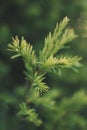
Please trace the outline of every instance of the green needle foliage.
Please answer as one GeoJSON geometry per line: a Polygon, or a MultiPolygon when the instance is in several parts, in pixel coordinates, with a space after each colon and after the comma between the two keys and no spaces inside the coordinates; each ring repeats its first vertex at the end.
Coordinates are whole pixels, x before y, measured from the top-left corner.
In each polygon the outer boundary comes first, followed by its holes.
{"type": "Polygon", "coordinates": [[[60,49],[64,48],[65,44],[66,44],[71,41],[76,37],[77,37],[74,33],[73,29],[65,29],[66,25],[68,24],[69,20],[66,16],[61,23],[60,21],[60,24],[57,23],[57,24],[54,30],[53,34],[52,35],[50,31],[48,35],[45,39],[45,44],[43,49],[40,53],[40,55],[41,59],[45,58],[43,59],[49,58],[52,54],[54,56],[60,49]]]}
{"type": "MultiPolygon", "coordinates": [[[[55,90],[49,90],[49,86],[44,81],[46,73],[50,72],[57,73],[59,74],[63,68],[70,68],[76,70],[80,67],[80,63],[78,62],[82,59],[80,57],[74,56],[62,56],[58,55],[58,52],[62,49],[75,38],[78,36],[76,34],[75,36],[73,29],[66,28],[67,24],[68,24],[69,20],[66,16],[58,25],[58,22],[52,34],[51,31],[45,39],[44,45],[43,49],[39,51],[39,55],[37,57],[36,55],[32,45],[26,41],[22,36],[21,40],[20,41],[17,35],[15,38],[12,38],[12,43],[8,44],[8,49],[9,51],[13,51],[16,54],[11,57],[13,59],[21,56],[22,60],[23,59],[26,71],[25,69],[26,80],[28,81],[28,86],[26,86],[26,91],[24,91],[24,92],[21,103],[19,103],[19,110],[17,114],[19,117],[31,122],[32,122],[36,125],[40,125],[42,122],[38,117],[37,110],[37,106],[40,106],[45,107],[52,110],[53,108],[54,110],[55,102],[54,100],[57,96],[58,98],[58,92],[55,90]],[[32,103],[33,105],[34,108],[32,108],[32,103]]],[[[67,101],[63,101],[62,104],[63,104],[67,101]]],[[[70,101],[68,100],[66,104],[70,101]]],[[[74,100],[73,97],[72,100],[74,100]]]]}
{"type": "Polygon", "coordinates": [[[41,120],[38,119],[38,114],[36,114],[35,110],[30,108],[26,106],[26,104],[22,102],[23,103],[19,104],[19,108],[20,108],[19,112],[17,114],[19,117],[24,118],[28,121],[35,123],[37,125],[41,124],[41,120]]]}

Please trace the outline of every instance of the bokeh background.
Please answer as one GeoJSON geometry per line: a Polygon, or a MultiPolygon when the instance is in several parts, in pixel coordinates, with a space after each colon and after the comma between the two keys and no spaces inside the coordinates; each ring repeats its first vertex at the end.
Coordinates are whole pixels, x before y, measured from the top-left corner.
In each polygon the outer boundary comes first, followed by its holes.
{"type": "MultiPolygon", "coordinates": [[[[62,92],[60,98],[69,97],[71,97],[74,93],[79,91],[82,90],[86,92],[87,94],[87,0],[6,0],[0,0],[0,101],[0,130],[34,130],[40,129],[41,130],[55,130],[55,127],[53,127],[52,122],[48,121],[50,120],[50,114],[48,111],[48,120],[44,123],[42,127],[37,127],[31,124],[29,124],[25,122],[19,121],[15,115],[15,108],[13,104],[14,104],[15,100],[13,97],[17,96],[15,93],[16,90],[17,92],[19,87],[24,85],[25,81],[24,76],[23,70],[24,72],[24,67],[23,63],[21,59],[14,60],[10,60],[11,53],[9,53],[7,49],[7,45],[11,40],[12,36],[18,35],[19,37],[24,36],[26,40],[30,42],[34,47],[36,50],[36,52],[43,47],[44,39],[44,38],[48,33],[48,32],[53,30],[56,24],[56,22],[61,20],[66,16],[70,17],[70,21],[69,26],[75,29],[75,33],[78,34],[78,38],[73,41],[70,48],[65,51],[69,54],[77,55],[82,57],[82,61],[83,66],[79,69],[79,73],[74,73],[74,72],[70,70],[66,70],[62,71],[62,73],[61,77],[58,77],[54,75],[48,74],[47,77],[47,83],[52,85],[56,87],[54,88],[59,88],[62,92]],[[48,124],[46,123],[49,122],[48,124]]],[[[58,130],[87,130],[87,113],[86,108],[87,110],[87,105],[85,105],[85,106],[81,111],[80,113],[77,111],[76,115],[78,113],[82,115],[82,119],[84,119],[77,122],[78,118],[74,118],[72,115],[69,119],[65,118],[63,120],[62,125],[57,126],[58,123],[60,123],[59,120],[56,124],[56,128],[58,130]],[[72,117],[73,119],[71,120],[70,120],[72,117]]],[[[63,52],[61,51],[61,53],[65,53],[63,52]]],[[[79,98],[78,101],[80,100],[79,98]]],[[[45,121],[44,117],[43,118],[45,121]]]]}

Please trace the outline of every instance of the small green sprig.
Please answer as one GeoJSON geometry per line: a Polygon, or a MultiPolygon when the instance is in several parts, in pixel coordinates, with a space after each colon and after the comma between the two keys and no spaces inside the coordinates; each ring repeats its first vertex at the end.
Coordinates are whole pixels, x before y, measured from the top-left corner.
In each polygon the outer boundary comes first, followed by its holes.
{"type": "Polygon", "coordinates": [[[69,29],[67,29],[65,28],[69,21],[69,20],[66,16],[59,24],[57,23],[53,33],[53,35],[50,31],[47,37],[45,39],[45,43],[43,48],[44,49],[40,51],[40,57],[42,60],[48,58],[52,55],[54,56],[60,49],[64,48],[64,46],[78,36],[74,34],[74,30],[72,29],[67,28],[69,29]]]}
{"type": "Polygon", "coordinates": [[[41,124],[42,123],[40,119],[38,119],[38,115],[35,111],[35,109],[30,109],[32,108],[27,107],[26,103],[23,102],[19,104],[19,110],[17,114],[19,118],[20,116],[21,119],[25,118],[27,122],[28,121],[35,123],[37,126],[41,124]]]}

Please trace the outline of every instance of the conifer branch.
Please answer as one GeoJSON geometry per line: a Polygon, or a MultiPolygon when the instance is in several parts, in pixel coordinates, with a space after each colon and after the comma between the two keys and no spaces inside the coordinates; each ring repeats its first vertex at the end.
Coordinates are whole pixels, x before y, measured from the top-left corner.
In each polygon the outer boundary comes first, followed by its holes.
{"type": "Polygon", "coordinates": [[[9,51],[13,51],[17,54],[11,57],[13,59],[19,56],[22,56],[24,61],[25,61],[25,64],[27,61],[28,64],[32,64],[32,65],[36,63],[36,58],[35,51],[33,49],[32,44],[31,46],[29,42],[28,44],[26,41],[22,36],[21,41],[19,39],[17,35],[15,38],[12,38],[12,44],[8,44],[8,46],[9,50],[8,48],[9,51]]]}
{"type": "Polygon", "coordinates": [[[45,74],[40,75],[40,73],[38,76],[38,73],[35,73],[34,80],[32,86],[34,86],[36,88],[34,89],[41,92],[48,91],[49,87],[47,86],[45,82],[43,82],[44,78],[43,75],[45,74]]]}
{"type": "Polygon", "coordinates": [[[52,72],[56,72],[59,68],[61,72],[61,69],[66,68],[70,68],[76,71],[79,69],[77,68],[81,66],[81,65],[79,61],[81,60],[81,57],[73,56],[66,56],[68,57],[63,56],[59,57],[60,58],[54,57],[52,55],[42,63],[42,68],[40,68],[47,72],[54,71],[52,72]]]}
{"type": "Polygon", "coordinates": [[[66,25],[68,24],[69,20],[66,16],[63,20],[63,22],[62,20],[58,26],[58,22],[57,24],[52,35],[51,31],[45,39],[45,42],[44,47],[42,51],[40,51],[40,57],[42,60],[48,58],[49,58],[50,55],[55,55],[60,49],[64,48],[65,44],[66,44],[71,41],[78,36],[76,34],[75,36],[73,29],[65,29],[66,25]]]}
{"type": "Polygon", "coordinates": [[[44,106],[48,108],[53,108],[53,107],[55,104],[54,98],[56,98],[57,94],[55,91],[47,91],[49,90],[49,86],[45,83],[44,78],[45,80],[45,74],[50,71],[54,72],[58,72],[61,71],[62,68],[70,68],[76,70],[81,66],[79,62],[81,59],[80,57],[74,56],[61,56],[57,55],[57,52],[65,47],[65,45],[78,36],[76,34],[75,36],[73,29],[66,29],[67,23],[68,25],[69,20],[66,16],[59,24],[57,22],[57,24],[52,35],[51,31],[45,39],[45,41],[44,46],[42,50],[40,50],[39,56],[36,56],[35,51],[33,48],[33,46],[29,43],[22,37],[20,41],[17,35],[15,38],[12,38],[12,43],[8,44],[8,50],[13,52],[16,54],[11,57],[13,59],[18,57],[21,56],[24,62],[24,63],[26,70],[25,74],[26,76],[26,80],[28,80],[29,84],[30,85],[26,87],[26,93],[24,90],[24,95],[22,99],[23,99],[22,103],[19,103],[19,110],[17,114],[20,118],[21,117],[26,120],[35,123],[36,125],[40,125],[42,120],[38,119],[38,114],[34,111],[36,110],[30,107],[32,106],[31,103],[32,103],[37,106],[38,105],[44,106]],[[47,92],[47,96],[45,93],[42,92],[47,92]]]}
{"type": "Polygon", "coordinates": [[[38,127],[42,122],[39,118],[38,120],[38,115],[35,111],[35,110],[28,107],[27,108],[26,104],[23,102],[19,104],[19,109],[20,109],[17,114],[21,119],[25,118],[26,121],[29,121],[35,123],[38,127]]]}

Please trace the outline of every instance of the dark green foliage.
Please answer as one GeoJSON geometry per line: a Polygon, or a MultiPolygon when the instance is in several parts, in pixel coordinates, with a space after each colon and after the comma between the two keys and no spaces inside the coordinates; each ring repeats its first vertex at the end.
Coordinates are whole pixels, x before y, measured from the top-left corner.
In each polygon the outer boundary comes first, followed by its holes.
{"type": "MultiPolygon", "coordinates": [[[[50,3],[46,0],[42,1],[40,0],[34,1],[36,0],[25,1],[27,0],[8,0],[10,1],[1,0],[0,9],[0,96],[1,104],[0,102],[1,107],[0,112],[0,130],[22,130],[29,129],[34,130],[38,129],[45,130],[55,130],[55,128],[59,130],[86,130],[87,128],[86,123],[87,125],[87,113],[86,111],[87,107],[86,103],[87,79],[87,28],[86,30],[87,22],[87,0],[54,0],[50,0],[50,3]],[[31,99],[27,99],[27,103],[31,101],[29,100],[33,100],[33,104],[31,104],[31,108],[35,108],[36,112],[40,115],[38,116],[44,121],[39,129],[33,123],[24,121],[23,119],[19,120],[16,116],[18,104],[16,107],[17,102],[21,103],[20,99],[24,96],[25,86],[30,83],[25,84],[24,75],[23,73],[24,69],[23,63],[20,59],[14,61],[9,59],[10,55],[7,50],[7,44],[10,40],[12,36],[16,35],[23,36],[31,43],[32,43],[36,51],[35,52],[38,57],[38,50],[42,49],[43,47],[42,41],[49,31],[53,32],[52,31],[56,22],[62,19],[64,16],[68,16],[70,19],[70,27],[74,27],[77,35],[79,36],[72,43],[70,48],[65,52],[65,49],[58,52],[58,56],[60,53],[67,57],[66,52],[67,52],[71,58],[72,54],[77,55],[82,57],[83,67],[79,68],[79,73],[75,73],[67,68],[67,70],[63,69],[61,77],[52,73],[46,74],[44,81],[51,88],[49,92],[50,92],[52,88],[55,88],[50,95],[54,95],[52,99],[51,98],[50,96],[44,96],[38,101],[35,94],[31,95],[31,99]],[[55,105],[59,106],[63,104],[64,101],[66,101],[66,106],[62,108],[67,108],[66,109],[65,116],[61,116],[60,109],[58,115],[54,112],[52,110],[55,105]],[[79,92],[79,96],[77,96],[77,103],[73,103],[78,105],[77,111],[72,113],[72,104],[69,107],[68,103],[73,100],[73,96],[78,95],[79,92]],[[81,106],[79,109],[80,103],[81,99],[81,106]],[[36,104],[39,105],[39,107],[36,107],[36,104]],[[56,105],[54,101],[57,101],[56,105]],[[47,108],[51,108],[48,111],[47,108]],[[67,117],[66,115],[67,113],[69,113],[67,117]],[[61,117],[58,121],[58,117],[61,117]],[[49,100],[44,100],[44,98],[47,99],[49,100]],[[42,108],[45,107],[46,109],[42,108]],[[35,101],[35,106],[34,104],[35,101]]],[[[51,68],[50,71],[54,73],[54,69],[51,68]]],[[[58,74],[61,73],[58,68],[58,74]]],[[[74,70],[78,71],[77,70],[74,66],[74,70]]],[[[44,64],[42,68],[45,68],[44,64]]],[[[49,58],[52,59],[52,56],[49,58]]],[[[38,71],[38,66],[37,69],[38,71]]]]}

